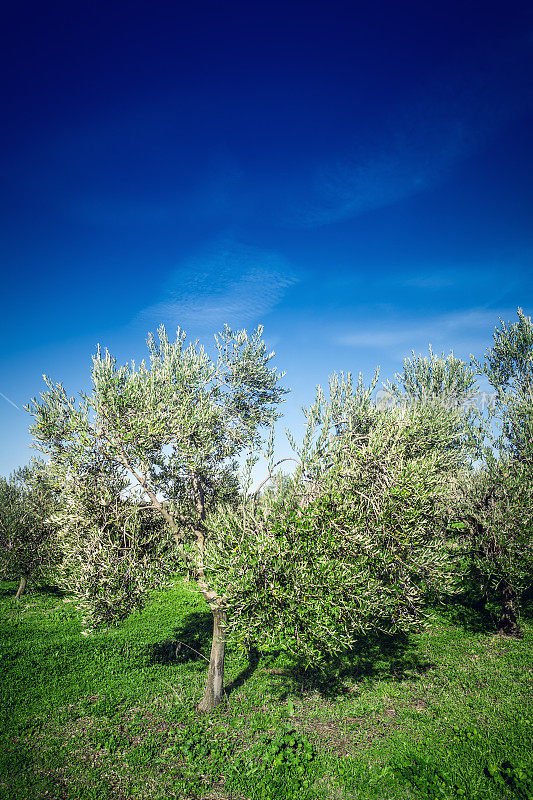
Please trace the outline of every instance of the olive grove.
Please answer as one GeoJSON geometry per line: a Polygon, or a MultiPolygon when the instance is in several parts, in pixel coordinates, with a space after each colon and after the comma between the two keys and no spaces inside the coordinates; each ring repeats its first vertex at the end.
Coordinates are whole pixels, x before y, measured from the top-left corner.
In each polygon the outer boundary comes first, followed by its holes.
{"type": "Polygon", "coordinates": [[[227,328],[215,338],[218,357],[214,362],[196,342],[184,348],[185,333],[178,330],[176,342],[170,342],[163,327],[148,339],[150,364],[118,366],[107,351],[93,356],[92,393],[69,398],[62,385],[45,377],[47,388],[27,409],[36,419],[31,428],[38,448],[50,457],[45,473],[58,498],[52,517],[60,557],[57,580],[76,595],[90,627],[115,624],[146,601],[148,591],[181,569],[192,579],[213,614],[213,634],[206,688],[198,710],[209,711],[223,700],[225,646],[285,650],[320,668],[329,658],[351,647],[362,633],[415,631],[428,622],[428,598],[453,596],[465,581],[474,579],[481,596],[501,601],[501,631],[518,635],[518,602],[533,576],[531,448],[531,322],[519,311],[519,325],[498,332],[484,367],[473,360],[470,367],[453,355],[405,358],[402,372],[373,399],[380,369],[368,387],[343,373],[330,376],[328,398],[319,385],[313,405],[303,410],[308,424],[300,446],[286,430],[295,457],[274,461],[274,425],[284,393],[258,328],[252,336],[227,328]],[[496,389],[502,432],[498,439],[473,402],[482,373],[496,389]],[[251,494],[251,471],[263,448],[268,462],[268,478],[251,494]],[[297,462],[292,475],[275,471],[286,461],[297,462]],[[247,454],[245,474],[239,475],[236,458],[247,454]],[[265,449],[262,430],[271,427],[265,449]]]}

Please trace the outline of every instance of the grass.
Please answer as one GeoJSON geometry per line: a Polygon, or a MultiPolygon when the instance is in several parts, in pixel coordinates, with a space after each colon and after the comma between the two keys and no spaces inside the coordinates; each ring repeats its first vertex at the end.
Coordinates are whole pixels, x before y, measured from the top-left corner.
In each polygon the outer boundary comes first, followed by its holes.
{"type": "Polygon", "coordinates": [[[228,653],[226,664],[226,704],[211,715],[200,717],[194,710],[204,691],[211,632],[211,614],[185,582],[177,581],[165,591],[156,593],[142,613],[134,613],[119,628],[84,637],[72,598],[52,588],[39,589],[15,602],[16,583],[0,583],[1,670],[0,699],[0,799],[98,800],[197,798],[204,800],[307,800],[341,798],[363,800],[533,798],[533,627],[526,616],[522,641],[500,637],[491,627],[491,619],[456,603],[441,610],[431,630],[422,634],[361,640],[353,652],[333,664],[325,678],[280,653],[228,653]]]}

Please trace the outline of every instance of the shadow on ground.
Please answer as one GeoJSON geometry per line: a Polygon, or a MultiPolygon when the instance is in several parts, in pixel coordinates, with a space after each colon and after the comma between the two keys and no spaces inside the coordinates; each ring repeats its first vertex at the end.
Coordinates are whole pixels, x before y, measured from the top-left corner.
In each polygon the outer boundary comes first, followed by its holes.
{"type": "Polygon", "coordinates": [[[449,623],[461,627],[469,633],[484,633],[489,634],[497,632],[499,619],[498,610],[494,604],[486,602],[481,598],[469,592],[443,597],[444,604],[438,608],[438,614],[449,623]]]}
{"type": "Polygon", "coordinates": [[[35,590],[38,594],[43,594],[47,596],[58,597],[66,597],[69,593],[54,585],[43,584],[45,585],[38,585],[35,590]]]}
{"type": "MultiPolygon", "coordinates": [[[[28,587],[20,599],[36,594],[53,597],[64,597],[69,593],[54,585],[33,583],[34,582],[28,584],[28,587]]],[[[11,597],[15,597],[19,584],[19,580],[11,582],[4,582],[2,586],[0,586],[0,598],[11,597]]]]}
{"type": "MultiPolygon", "coordinates": [[[[302,696],[316,692],[324,698],[332,699],[350,694],[354,683],[383,680],[414,682],[436,665],[432,662],[423,660],[418,655],[416,642],[406,634],[374,633],[358,637],[350,650],[337,657],[324,658],[320,666],[306,664],[303,659],[294,658],[290,660],[280,651],[263,652],[255,646],[250,647],[248,653],[248,665],[224,688],[227,696],[246,683],[259,668],[268,675],[277,686],[279,700],[283,701],[289,696],[302,696]]],[[[152,645],[150,655],[154,663],[182,663],[202,660],[207,671],[212,635],[212,616],[210,612],[196,612],[188,615],[181,626],[175,629],[171,639],[152,645]]],[[[490,603],[485,604],[469,592],[445,598],[445,604],[439,607],[439,615],[452,624],[460,626],[470,633],[492,633],[498,630],[498,609],[490,603]]],[[[532,603],[528,598],[522,605],[523,618],[531,617],[532,603]]]]}
{"type": "Polygon", "coordinates": [[[522,618],[530,620],[533,619],[533,583],[530,588],[525,592],[522,598],[521,609],[522,618]]]}
{"type": "MultiPolygon", "coordinates": [[[[195,612],[188,615],[180,627],[174,629],[174,636],[164,641],[153,644],[150,649],[150,659],[153,663],[166,664],[181,664],[193,661],[204,662],[206,671],[207,669],[213,630],[213,620],[211,612],[195,612]]],[[[225,686],[226,695],[230,694],[245,683],[253,674],[261,661],[262,653],[253,645],[248,652],[248,665],[239,673],[235,679],[225,686]]]]}
{"type": "MultiPolygon", "coordinates": [[[[306,664],[303,659],[293,658],[287,665],[287,656],[280,651],[263,652],[254,645],[248,649],[248,664],[224,689],[228,696],[247,682],[260,666],[277,683],[281,692],[279,699],[284,700],[289,695],[305,695],[317,691],[323,698],[333,698],[350,694],[354,682],[365,680],[415,680],[434,666],[432,662],[422,661],[416,651],[416,646],[407,635],[399,633],[361,636],[355,641],[354,646],[340,657],[324,659],[321,664],[321,668],[306,664]],[[284,658],[280,668],[280,657],[284,658]]],[[[150,647],[150,661],[163,664],[203,661],[207,671],[212,634],[212,615],[208,612],[195,612],[187,616],[181,626],[175,629],[173,637],[150,647]]]]}
{"type": "Polygon", "coordinates": [[[172,637],[164,641],[153,644],[149,650],[150,659],[152,663],[167,664],[174,663],[179,664],[194,661],[204,661],[209,658],[209,654],[213,630],[213,618],[211,612],[194,612],[185,617],[182,625],[174,629],[172,637]]]}
{"type": "Polygon", "coordinates": [[[421,660],[416,650],[416,646],[407,634],[375,634],[358,637],[351,649],[338,657],[325,659],[320,668],[306,665],[303,660],[296,659],[292,665],[284,669],[280,677],[285,678],[279,698],[284,701],[289,695],[302,697],[307,694],[316,692],[323,698],[332,699],[352,694],[354,683],[383,680],[403,681],[408,680],[412,682],[435,666],[433,662],[421,660]]]}

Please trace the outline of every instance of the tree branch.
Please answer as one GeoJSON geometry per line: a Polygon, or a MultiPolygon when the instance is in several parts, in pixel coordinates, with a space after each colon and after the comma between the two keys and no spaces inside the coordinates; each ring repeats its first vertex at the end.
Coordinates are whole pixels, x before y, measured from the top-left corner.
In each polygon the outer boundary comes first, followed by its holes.
{"type": "Polygon", "coordinates": [[[254,493],[254,505],[257,501],[258,495],[262,487],[267,481],[271,479],[273,471],[277,466],[285,461],[289,460],[294,461],[298,464],[302,465],[298,460],[291,457],[287,457],[280,460],[274,464],[270,471],[268,475],[262,482],[259,486],[254,493]]]}

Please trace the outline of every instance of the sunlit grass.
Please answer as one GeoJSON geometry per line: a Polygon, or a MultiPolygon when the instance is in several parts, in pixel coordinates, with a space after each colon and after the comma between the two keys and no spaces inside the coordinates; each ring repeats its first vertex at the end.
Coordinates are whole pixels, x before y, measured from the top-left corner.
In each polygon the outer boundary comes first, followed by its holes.
{"type": "Polygon", "coordinates": [[[194,710],[204,691],[211,632],[211,613],[185,582],[179,582],[157,594],[143,612],[134,614],[119,628],[84,637],[72,598],[51,589],[32,593],[14,603],[15,583],[0,584],[2,682],[1,686],[0,797],[81,799],[98,798],[235,798],[353,798],[385,800],[412,798],[533,798],[533,627],[526,616],[522,641],[500,637],[491,628],[490,621],[467,609],[442,612],[430,631],[414,636],[362,640],[355,651],[332,665],[327,675],[303,668],[281,653],[228,653],[226,668],[227,704],[208,717],[199,717],[194,710]]]}

